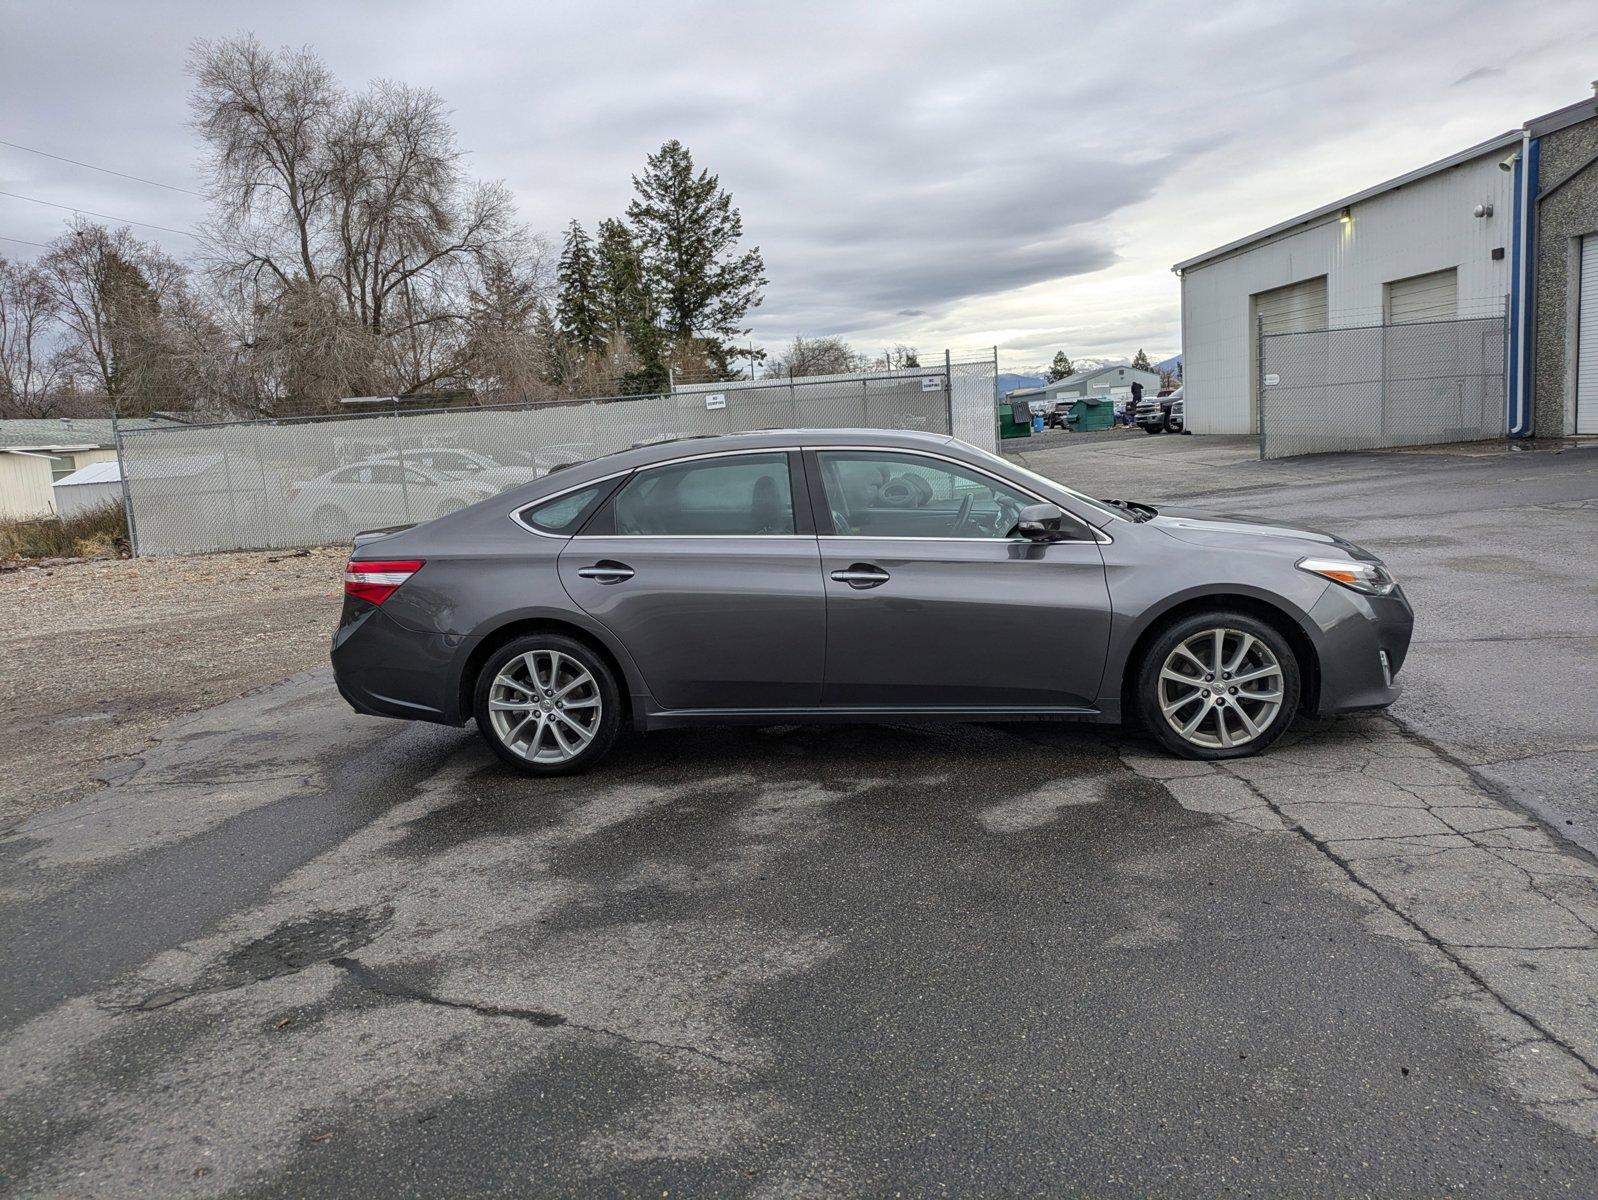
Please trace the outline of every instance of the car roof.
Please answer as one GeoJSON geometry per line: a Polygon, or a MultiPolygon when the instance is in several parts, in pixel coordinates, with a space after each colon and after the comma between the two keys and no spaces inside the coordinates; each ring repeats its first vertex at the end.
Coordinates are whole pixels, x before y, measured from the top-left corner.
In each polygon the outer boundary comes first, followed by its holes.
{"type": "Polygon", "coordinates": [[[437,472],[419,463],[402,459],[396,452],[388,455],[373,456],[357,461],[342,464],[324,473],[324,477],[333,475],[343,471],[379,465],[396,466],[403,466],[424,475],[437,476],[437,472]]]}
{"type": "Polygon", "coordinates": [[[583,481],[679,459],[725,453],[799,447],[854,446],[913,449],[947,448],[957,442],[950,435],[912,430],[892,430],[857,428],[791,428],[762,430],[721,435],[697,435],[638,443],[633,447],[566,466],[547,478],[559,480],[563,490],[583,481]]]}

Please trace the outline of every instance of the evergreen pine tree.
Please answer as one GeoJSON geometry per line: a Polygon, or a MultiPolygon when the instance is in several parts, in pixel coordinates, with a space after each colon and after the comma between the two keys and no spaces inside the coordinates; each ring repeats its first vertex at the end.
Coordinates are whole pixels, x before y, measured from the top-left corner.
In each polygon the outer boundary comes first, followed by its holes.
{"type": "Polygon", "coordinates": [[[572,346],[585,353],[602,349],[604,325],[601,315],[596,262],[593,245],[582,225],[574,219],[568,226],[557,270],[558,299],[555,321],[561,333],[572,346]]]}
{"type": "Polygon", "coordinates": [[[637,195],[626,212],[638,241],[649,284],[660,310],[660,325],[676,342],[702,341],[698,353],[713,361],[728,362],[747,353],[731,342],[746,333],[745,316],[763,300],[764,264],[758,247],[739,253],[737,245],[743,234],[741,216],[716,176],[702,169],[696,173],[690,151],[674,138],[649,157],[643,175],[632,177],[637,195]]]}
{"type": "Polygon", "coordinates": [[[1152,372],[1154,369],[1144,350],[1140,348],[1131,363],[1131,368],[1152,372]]]}
{"type": "Polygon", "coordinates": [[[1076,369],[1064,351],[1058,351],[1054,356],[1047,374],[1049,382],[1057,382],[1074,374],[1076,369]]]}
{"type": "Polygon", "coordinates": [[[618,380],[619,389],[628,394],[664,392],[670,384],[665,355],[665,338],[657,323],[658,307],[638,244],[626,224],[611,218],[600,223],[595,258],[596,315],[604,338],[613,351],[626,347],[638,365],[618,380]]]}

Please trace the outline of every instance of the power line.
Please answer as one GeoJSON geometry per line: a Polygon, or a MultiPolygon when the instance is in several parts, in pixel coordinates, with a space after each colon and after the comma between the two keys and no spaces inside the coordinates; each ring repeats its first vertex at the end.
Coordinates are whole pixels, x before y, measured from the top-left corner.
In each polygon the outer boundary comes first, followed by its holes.
{"type": "Polygon", "coordinates": [[[23,239],[0,235],[0,240],[47,249],[47,245],[23,239]]]}
{"type": "Polygon", "coordinates": [[[205,240],[193,232],[129,219],[85,209],[75,206],[65,205],[7,191],[0,190],[0,195],[31,202],[71,212],[129,225],[135,225],[189,237],[197,241],[205,240]]]}
{"type": "Polygon", "coordinates": [[[180,193],[206,198],[203,193],[103,167],[0,139],[0,145],[45,157],[58,161],[180,193]]]}

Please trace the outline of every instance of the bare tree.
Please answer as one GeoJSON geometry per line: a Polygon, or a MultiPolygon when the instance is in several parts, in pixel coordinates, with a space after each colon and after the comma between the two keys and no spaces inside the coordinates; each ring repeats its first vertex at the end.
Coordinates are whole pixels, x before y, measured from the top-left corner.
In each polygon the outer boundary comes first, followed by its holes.
{"type": "Polygon", "coordinates": [[[868,364],[867,359],[840,337],[832,336],[808,339],[797,335],[794,340],[782,354],[771,359],[765,372],[768,376],[789,378],[833,374],[848,374],[863,370],[868,364]]]}
{"type": "Polygon", "coordinates": [[[920,368],[917,348],[901,343],[897,343],[885,352],[876,364],[887,370],[911,370],[920,368]]]}
{"type": "Polygon", "coordinates": [[[126,227],[114,231],[81,219],[53,242],[38,267],[52,295],[62,335],[62,363],[80,382],[103,392],[114,413],[147,412],[164,404],[177,406],[173,380],[167,377],[163,354],[166,335],[162,306],[180,297],[186,280],[184,268],[154,245],[137,240],[126,227]]]}
{"type": "Polygon", "coordinates": [[[510,194],[503,184],[471,181],[460,168],[461,153],[442,101],[434,92],[383,81],[354,96],[345,91],[310,50],[271,50],[247,36],[193,45],[190,58],[194,126],[206,145],[215,215],[208,232],[214,247],[212,270],[256,291],[260,305],[283,303],[298,312],[338,310],[337,337],[319,339],[317,350],[343,354],[340,363],[324,361],[315,373],[319,398],[327,385],[406,394],[466,382],[474,373],[473,355],[486,344],[472,335],[473,302],[502,284],[490,275],[527,254],[532,241],[515,218],[510,194]]]}
{"type": "Polygon", "coordinates": [[[13,263],[0,256],[0,417],[50,417],[61,404],[64,362],[58,346],[51,344],[57,312],[56,298],[42,272],[32,265],[13,263]]]}

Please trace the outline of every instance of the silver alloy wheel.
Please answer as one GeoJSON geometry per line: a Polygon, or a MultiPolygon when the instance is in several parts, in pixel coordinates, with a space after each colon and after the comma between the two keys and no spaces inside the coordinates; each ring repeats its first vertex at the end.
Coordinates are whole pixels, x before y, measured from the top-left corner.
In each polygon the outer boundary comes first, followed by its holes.
{"type": "Polygon", "coordinates": [[[503,666],[490,685],[488,707],[495,734],[508,749],[531,762],[551,765],[567,762],[586,750],[600,726],[603,714],[601,691],[592,673],[574,658],[557,650],[534,650],[512,659],[503,666]]]}
{"type": "Polygon", "coordinates": [[[1165,720],[1180,738],[1196,746],[1213,749],[1227,749],[1244,746],[1261,736],[1274,723],[1282,707],[1284,678],[1280,663],[1271,648],[1254,635],[1233,628],[1213,628],[1188,637],[1167,656],[1158,678],[1158,703],[1165,720]]]}

